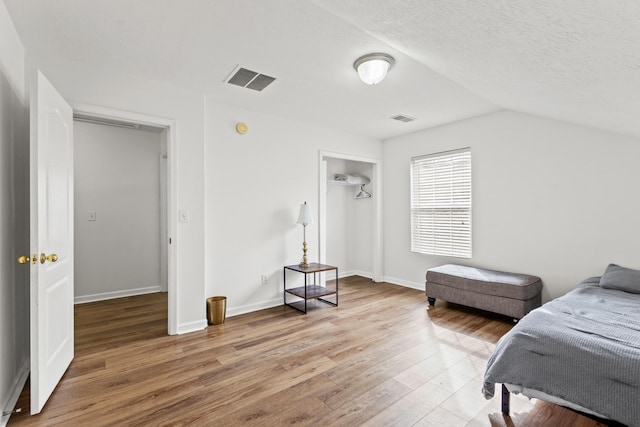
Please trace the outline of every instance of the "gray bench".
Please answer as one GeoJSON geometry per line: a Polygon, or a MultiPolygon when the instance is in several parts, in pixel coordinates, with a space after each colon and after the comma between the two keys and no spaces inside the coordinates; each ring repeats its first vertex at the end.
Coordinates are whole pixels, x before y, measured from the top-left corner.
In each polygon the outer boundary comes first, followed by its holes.
{"type": "Polygon", "coordinates": [[[448,264],[427,270],[425,293],[431,306],[435,304],[437,298],[450,302],[493,312],[519,319],[523,317],[530,311],[541,305],[541,295],[542,283],[539,277],[529,275],[503,272],[451,264],[448,264]]]}

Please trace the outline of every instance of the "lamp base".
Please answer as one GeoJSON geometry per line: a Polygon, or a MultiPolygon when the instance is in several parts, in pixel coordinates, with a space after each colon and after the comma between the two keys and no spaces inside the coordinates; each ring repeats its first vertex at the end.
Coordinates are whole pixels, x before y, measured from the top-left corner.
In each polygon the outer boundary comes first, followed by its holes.
{"type": "Polygon", "coordinates": [[[305,238],[303,241],[303,257],[301,263],[298,265],[303,268],[308,268],[309,266],[308,262],[307,261],[307,250],[306,235],[305,238]]]}

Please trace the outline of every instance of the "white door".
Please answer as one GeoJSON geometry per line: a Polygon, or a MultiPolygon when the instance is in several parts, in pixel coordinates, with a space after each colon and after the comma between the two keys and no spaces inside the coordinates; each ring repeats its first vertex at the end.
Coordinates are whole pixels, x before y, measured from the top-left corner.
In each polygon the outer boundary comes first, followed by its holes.
{"type": "Polygon", "coordinates": [[[32,84],[30,111],[31,126],[30,157],[30,197],[31,209],[30,226],[31,266],[30,333],[31,353],[30,357],[31,415],[40,412],[73,358],[74,347],[73,272],[73,121],[71,108],[39,70],[32,84]]]}

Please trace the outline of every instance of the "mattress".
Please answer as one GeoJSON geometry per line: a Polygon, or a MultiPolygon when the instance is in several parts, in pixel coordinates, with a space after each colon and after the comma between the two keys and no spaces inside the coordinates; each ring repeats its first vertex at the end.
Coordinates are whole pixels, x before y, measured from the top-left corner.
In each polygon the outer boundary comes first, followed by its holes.
{"type": "Polygon", "coordinates": [[[630,426],[640,427],[640,330],[640,295],[601,287],[598,278],[591,278],[564,296],[552,301],[533,311],[523,318],[511,331],[501,338],[487,364],[483,392],[486,398],[493,397],[496,383],[509,384],[560,398],[565,406],[578,405],[583,412],[595,413],[602,417],[618,421],[630,426]]]}

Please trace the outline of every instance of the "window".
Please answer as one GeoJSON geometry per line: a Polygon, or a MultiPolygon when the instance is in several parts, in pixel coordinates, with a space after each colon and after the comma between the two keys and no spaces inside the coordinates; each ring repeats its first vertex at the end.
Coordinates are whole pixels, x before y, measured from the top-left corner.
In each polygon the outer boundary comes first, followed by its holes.
{"type": "Polygon", "coordinates": [[[426,254],[471,258],[471,153],[470,148],[411,158],[411,251],[426,254]]]}

